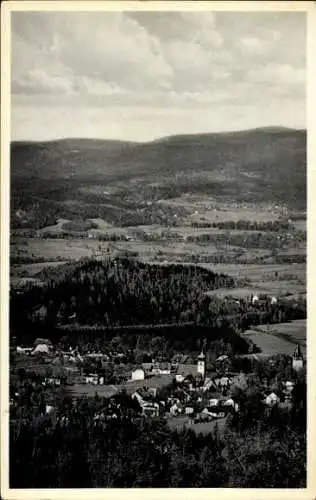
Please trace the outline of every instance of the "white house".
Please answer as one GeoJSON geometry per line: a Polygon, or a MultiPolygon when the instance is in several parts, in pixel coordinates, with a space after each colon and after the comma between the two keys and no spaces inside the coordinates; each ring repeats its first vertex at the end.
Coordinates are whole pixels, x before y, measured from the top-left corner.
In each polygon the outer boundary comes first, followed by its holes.
{"type": "Polygon", "coordinates": [[[204,382],[203,388],[203,392],[205,392],[210,389],[210,388],[214,386],[214,384],[211,378],[206,378],[204,382]]]}
{"type": "Polygon", "coordinates": [[[233,399],[229,398],[231,399],[228,399],[225,401],[223,403],[224,406],[234,406],[234,402],[233,399]]]}
{"type": "Polygon", "coordinates": [[[89,375],[85,377],[85,382],[86,384],[90,384],[97,385],[98,383],[98,378],[97,374],[89,374],[89,375]]]}
{"type": "Polygon", "coordinates": [[[48,354],[49,352],[49,348],[47,344],[38,344],[35,348],[31,353],[32,355],[42,353],[48,354]]]}
{"type": "Polygon", "coordinates": [[[258,302],[259,300],[259,299],[258,295],[254,295],[252,298],[252,304],[254,304],[258,302]]]}
{"type": "Polygon", "coordinates": [[[145,378],[145,373],[143,369],[142,368],[138,368],[133,371],[132,372],[131,379],[134,380],[144,380],[145,378]]]}
{"type": "Polygon", "coordinates": [[[159,404],[155,402],[156,403],[148,402],[144,402],[142,406],[142,414],[146,416],[152,416],[150,417],[158,416],[159,414],[159,404]]]}
{"type": "Polygon", "coordinates": [[[272,406],[278,404],[280,402],[280,398],[273,392],[272,391],[265,399],[265,404],[269,406],[272,406]]]}
{"type": "Polygon", "coordinates": [[[191,407],[186,407],[185,410],[185,414],[188,415],[192,415],[194,413],[194,409],[191,407]]]}
{"type": "Polygon", "coordinates": [[[16,351],[17,353],[24,354],[30,354],[33,350],[33,348],[31,347],[27,347],[17,346],[16,351]]]}
{"type": "Polygon", "coordinates": [[[170,414],[173,416],[177,415],[181,413],[181,407],[176,403],[174,403],[170,408],[170,414]]]}

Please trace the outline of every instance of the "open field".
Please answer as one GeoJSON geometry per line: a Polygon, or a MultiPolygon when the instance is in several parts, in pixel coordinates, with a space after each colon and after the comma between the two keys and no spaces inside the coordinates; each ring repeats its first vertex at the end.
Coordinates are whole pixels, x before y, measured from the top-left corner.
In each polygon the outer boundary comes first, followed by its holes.
{"type": "Polygon", "coordinates": [[[268,280],[279,280],[283,278],[288,279],[288,276],[294,276],[305,281],[306,277],[306,268],[305,264],[269,264],[265,265],[253,264],[199,264],[206,268],[212,268],[215,272],[222,273],[226,273],[236,277],[247,277],[255,282],[260,282],[268,280]]]}
{"type": "Polygon", "coordinates": [[[256,293],[269,294],[270,290],[267,288],[260,288],[260,289],[252,287],[245,287],[243,288],[236,288],[232,289],[226,288],[222,288],[205,292],[205,295],[212,296],[218,296],[216,297],[224,298],[228,296],[231,296],[237,299],[243,299],[250,298],[250,296],[255,294],[256,293]]]}
{"type": "Polygon", "coordinates": [[[297,320],[292,322],[269,325],[260,325],[243,333],[248,338],[261,349],[263,354],[271,355],[280,354],[292,355],[296,344],[299,343],[301,347],[303,355],[306,355],[306,320],[297,320]]]}
{"type": "MultiPolygon", "coordinates": [[[[260,348],[263,354],[272,355],[281,354],[292,355],[295,347],[293,343],[286,340],[275,335],[260,332],[256,333],[252,332],[246,335],[256,346],[260,348]]],[[[302,348],[303,356],[305,350],[303,346],[302,348]]]]}
{"type": "Polygon", "coordinates": [[[18,238],[13,238],[10,245],[11,258],[19,257],[21,258],[30,258],[34,260],[34,262],[52,261],[61,260],[59,261],[76,260],[85,257],[94,257],[97,252],[107,251],[107,243],[94,240],[75,238],[70,239],[28,238],[30,239],[18,238]]]}
{"type": "Polygon", "coordinates": [[[304,346],[306,343],[307,321],[304,319],[300,320],[295,320],[291,322],[285,323],[281,323],[270,325],[271,324],[263,325],[259,325],[254,329],[264,333],[271,333],[274,335],[278,335],[286,337],[290,341],[294,343],[298,343],[304,346]]]}
{"type": "MultiPolygon", "coordinates": [[[[260,255],[259,249],[248,250],[230,245],[222,245],[209,243],[201,245],[183,241],[160,240],[156,242],[148,241],[132,241],[106,242],[87,238],[57,239],[12,237],[10,248],[12,261],[11,272],[12,283],[17,283],[19,278],[35,278],[40,271],[47,267],[56,266],[85,257],[101,259],[124,251],[135,252],[140,261],[163,264],[164,262],[169,263],[184,262],[189,265],[192,261],[186,257],[197,254],[201,260],[197,265],[218,273],[223,273],[242,280],[249,280],[249,287],[243,290],[235,291],[240,297],[254,293],[264,293],[280,296],[306,293],[306,264],[239,264],[238,259],[245,255],[249,257],[260,255]],[[221,254],[236,260],[234,264],[211,263],[203,262],[203,257],[207,258],[221,254]]],[[[127,234],[124,227],[122,233],[127,234]]],[[[118,232],[115,228],[109,229],[118,232]]],[[[262,254],[267,250],[261,250],[262,254]]]]}

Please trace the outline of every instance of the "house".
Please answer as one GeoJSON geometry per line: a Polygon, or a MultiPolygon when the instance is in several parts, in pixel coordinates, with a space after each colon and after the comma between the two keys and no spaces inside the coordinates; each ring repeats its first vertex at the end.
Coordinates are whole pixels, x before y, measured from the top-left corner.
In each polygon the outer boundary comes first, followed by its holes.
{"type": "Polygon", "coordinates": [[[175,376],[176,382],[181,383],[184,381],[184,376],[180,374],[176,374],[175,376]]]}
{"type": "Polygon", "coordinates": [[[214,384],[212,379],[211,378],[207,378],[204,380],[204,384],[202,390],[204,392],[205,392],[210,389],[214,387],[214,384]]]}
{"type": "Polygon", "coordinates": [[[49,354],[49,346],[46,344],[38,344],[35,348],[31,353],[32,355],[41,354],[49,354]]]}
{"type": "Polygon", "coordinates": [[[150,402],[144,402],[142,406],[142,414],[146,416],[155,417],[159,415],[159,404],[155,402],[156,403],[150,402]]]}
{"type": "Polygon", "coordinates": [[[172,416],[175,416],[181,414],[183,411],[182,405],[181,405],[180,401],[175,401],[170,408],[170,410],[169,411],[172,416]]]}
{"type": "Polygon", "coordinates": [[[142,369],[144,370],[145,374],[146,375],[150,375],[148,374],[152,373],[153,365],[153,363],[142,363],[142,369]]]}
{"type": "Polygon", "coordinates": [[[220,355],[215,361],[215,367],[217,371],[226,372],[228,372],[231,368],[231,361],[228,355],[220,355]]]}
{"type": "Polygon", "coordinates": [[[148,416],[154,417],[159,415],[159,405],[157,402],[145,400],[146,395],[146,391],[142,390],[136,390],[132,396],[132,398],[137,400],[141,408],[142,412],[143,415],[148,416]]]}
{"type": "Polygon", "coordinates": [[[202,414],[209,417],[214,418],[224,418],[226,415],[224,411],[218,407],[207,407],[202,410],[202,414]]]}
{"type": "Polygon", "coordinates": [[[224,376],[220,378],[219,384],[222,388],[226,388],[228,387],[230,383],[230,379],[226,376],[224,376]]]}
{"type": "Polygon", "coordinates": [[[152,367],[152,373],[158,375],[169,375],[171,372],[171,363],[165,362],[161,362],[163,363],[154,363],[152,367]]]}
{"type": "Polygon", "coordinates": [[[258,303],[259,299],[258,295],[253,295],[251,300],[252,304],[254,304],[258,303]]]}
{"type": "Polygon", "coordinates": [[[185,364],[188,359],[188,355],[178,354],[180,353],[176,354],[172,357],[171,362],[173,364],[177,364],[182,363],[180,364],[185,364]]]}
{"type": "Polygon", "coordinates": [[[132,370],[131,380],[144,380],[145,378],[145,373],[143,369],[142,368],[138,368],[133,371],[132,370]]]}
{"type": "Polygon", "coordinates": [[[61,379],[58,377],[45,377],[44,382],[43,380],[43,385],[49,385],[54,386],[52,385],[59,386],[61,385],[61,379]]]}
{"type": "Polygon", "coordinates": [[[90,374],[86,376],[85,377],[85,383],[88,384],[97,385],[98,383],[98,375],[96,374],[90,374]]]}
{"type": "Polygon", "coordinates": [[[185,415],[192,415],[194,412],[194,408],[190,406],[186,406],[188,407],[185,407],[185,415]]]}
{"type": "Polygon", "coordinates": [[[231,382],[231,381],[227,376],[223,376],[221,377],[216,377],[213,381],[215,386],[223,391],[228,389],[231,382]]]}
{"type": "Polygon", "coordinates": [[[271,299],[271,305],[273,305],[277,303],[277,299],[274,295],[271,299]]]}
{"type": "Polygon", "coordinates": [[[221,403],[225,406],[232,406],[234,407],[235,405],[234,400],[230,398],[226,400],[221,403]]]}
{"type": "Polygon", "coordinates": [[[30,353],[34,350],[33,349],[32,347],[27,347],[17,346],[16,348],[16,352],[20,354],[32,354],[30,353]]]}
{"type": "Polygon", "coordinates": [[[222,355],[218,357],[215,361],[215,363],[221,363],[229,359],[230,358],[226,355],[222,355]]]}
{"type": "Polygon", "coordinates": [[[264,401],[266,405],[271,406],[273,406],[279,403],[280,402],[280,398],[273,392],[266,396],[266,397],[264,401]]]}

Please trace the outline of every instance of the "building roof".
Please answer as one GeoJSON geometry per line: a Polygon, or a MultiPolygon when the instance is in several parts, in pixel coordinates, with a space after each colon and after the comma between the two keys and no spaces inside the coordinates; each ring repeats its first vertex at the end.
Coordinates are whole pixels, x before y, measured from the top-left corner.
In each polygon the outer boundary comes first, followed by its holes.
{"type": "Polygon", "coordinates": [[[146,387],[149,388],[153,388],[160,389],[169,385],[172,383],[173,377],[167,374],[165,375],[161,375],[153,376],[147,379],[143,380],[138,380],[128,381],[120,386],[120,390],[126,390],[130,395],[138,389],[146,387]]]}
{"type": "Polygon", "coordinates": [[[216,360],[216,362],[221,361],[227,360],[230,358],[226,355],[223,355],[219,356],[216,360]]]}
{"type": "Polygon", "coordinates": [[[153,363],[142,363],[142,368],[146,371],[151,371],[153,367],[153,363]]]}
{"type": "Polygon", "coordinates": [[[203,351],[204,350],[202,350],[198,357],[198,360],[205,360],[206,357],[203,351]]]}
{"type": "Polygon", "coordinates": [[[197,373],[197,368],[196,364],[179,364],[176,372],[178,375],[182,375],[184,378],[190,375],[196,376],[198,372],[197,373]]]}
{"type": "Polygon", "coordinates": [[[140,371],[144,373],[144,369],[142,367],[138,367],[134,369],[133,368],[132,373],[139,372],[140,371]]]}
{"type": "Polygon", "coordinates": [[[52,345],[52,344],[51,340],[43,338],[37,338],[34,343],[34,346],[36,346],[40,344],[52,345]]]}
{"type": "Polygon", "coordinates": [[[184,364],[187,360],[189,356],[188,355],[180,354],[175,354],[172,358],[172,363],[180,363],[184,364]]]}
{"type": "Polygon", "coordinates": [[[32,352],[32,354],[39,353],[48,353],[48,345],[44,343],[42,344],[38,344],[32,352]]]}

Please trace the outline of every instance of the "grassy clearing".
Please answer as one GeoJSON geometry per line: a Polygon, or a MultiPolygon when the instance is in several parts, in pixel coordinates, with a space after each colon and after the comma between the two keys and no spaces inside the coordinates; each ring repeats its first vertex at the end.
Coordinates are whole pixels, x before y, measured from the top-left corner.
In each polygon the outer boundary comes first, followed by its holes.
{"type": "Polygon", "coordinates": [[[264,333],[271,333],[287,339],[294,344],[298,343],[302,345],[306,345],[306,341],[307,321],[304,319],[300,320],[295,320],[291,322],[286,323],[282,323],[270,325],[260,325],[256,327],[256,331],[257,330],[264,333]]]}
{"type": "Polygon", "coordinates": [[[249,333],[246,332],[247,339],[248,337],[256,346],[260,348],[262,353],[272,356],[277,354],[281,354],[292,355],[294,350],[294,344],[284,339],[272,334],[260,332],[254,332],[252,331],[249,333]]]}
{"type": "Polygon", "coordinates": [[[292,355],[296,343],[300,344],[303,354],[306,355],[306,320],[296,320],[292,322],[269,325],[260,325],[252,328],[252,330],[248,330],[244,334],[257,345],[261,349],[263,354],[273,355],[276,354],[283,354],[292,355]]]}
{"type": "Polygon", "coordinates": [[[225,273],[237,277],[248,278],[255,282],[280,281],[284,276],[288,282],[290,276],[306,281],[306,264],[267,264],[263,265],[257,264],[213,264],[203,263],[198,265],[200,265],[208,269],[211,269],[218,273],[225,273]]]}
{"type": "Polygon", "coordinates": [[[82,239],[51,239],[47,238],[43,239],[39,238],[31,238],[27,240],[27,246],[22,246],[23,242],[17,240],[10,245],[11,256],[13,257],[19,255],[22,257],[30,257],[40,262],[44,261],[69,260],[76,260],[85,257],[93,257],[97,251],[107,251],[107,244],[104,242],[99,242],[94,240],[82,239]]]}

